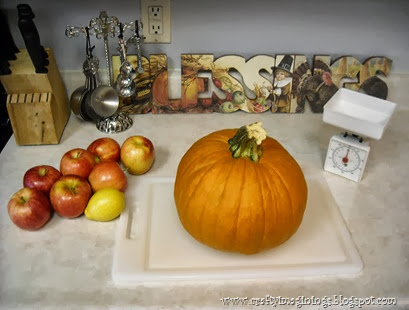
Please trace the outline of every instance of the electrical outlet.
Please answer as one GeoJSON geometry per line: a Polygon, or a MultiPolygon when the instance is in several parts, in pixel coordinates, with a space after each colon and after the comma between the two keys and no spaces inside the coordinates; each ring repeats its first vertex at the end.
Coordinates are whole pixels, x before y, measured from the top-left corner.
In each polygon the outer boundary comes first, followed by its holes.
{"type": "Polygon", "coordinates": [[[163,7],[161,6],[149,6],[148,9],[149,13],[148,14],[148,18],[149,34],[154,35],[162,35],[163,33],[163,7]]]}
{"type": "Polygon", "coordinates": [[[171,15],[170,0],[141,0],[141,16],[143,27],[143,33],[144,43],[171,43],[171,15]]]}

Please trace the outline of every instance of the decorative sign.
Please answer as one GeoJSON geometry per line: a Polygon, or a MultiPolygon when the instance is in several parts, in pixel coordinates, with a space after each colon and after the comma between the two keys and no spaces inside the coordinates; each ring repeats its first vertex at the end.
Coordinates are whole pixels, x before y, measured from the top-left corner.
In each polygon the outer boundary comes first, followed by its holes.
{"type": "MultiPolygon", "coordinates": [[[[370,57],[362,63],[354,57],[348,56],[341,57],[332,62],[330,56],[314,56],[312,69],[309,65],[305,55],[258,55],[246,60],[243,56],[231,55],[224,56],[214,59],[213,54],[181,54],[181,99],[169,99],[169,78],[167,66],[167,56],[163,54],[156,54],[142,60],[145,72],[135,78],[137,92],[132,97],[122,100],[120,109],[132,114],[139,113],[205,113],[217,112],[228,113],[240,110],[252,113],[259,113],[269,111],[276,113],[303,113],[307,101],[313,113],[322,113],[324,105],[336,92],[340,87],[344,87],[365,93],[386,100],[388,89],[386,83],[379,78],[377,74],[389,75],[392,61],[385,57],[370,57]],[[209,92],[210,88],[212,92],[206,99],[198,94],[209,92]],[[211,74],[211,79],[199,76],[205,72],[211,74]]],[[[117,76],[120,65],[118,56],[113,56],[113,73],[117,76]]],[[[128,56],[128,60],[136,68],[137,56],[128,56]]]]}

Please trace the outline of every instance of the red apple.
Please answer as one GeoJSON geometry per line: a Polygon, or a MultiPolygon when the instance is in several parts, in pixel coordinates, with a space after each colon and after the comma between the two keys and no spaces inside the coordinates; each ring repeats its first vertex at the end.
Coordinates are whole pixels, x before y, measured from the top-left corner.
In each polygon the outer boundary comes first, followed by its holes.
{"type": "Polygon", "coordinates": [[[52,209],[47,195],[42,191],[32,188],[24,187],[11,196],[8,205],[8,213],[13,223],[19,227],[26,230],[37,230],[44,226],[50,218],[52,209]]]}
{"type": "Polygon", "coordinates": [[[227,91],[224,92],[226,95],[225,101],[230,102],[234,101],[233,100],[233,98],[232,93],[231,93],[227,91]]]}
{"type": "Polygon", "coordinates": [[[120,155],[121,161],[123,165],[129,173],[139,175],[144,173],[148,171],[151,167],[154,161],[155,153],[153,144],[150,140],[142,136],[131,136],[126,139],[123,143],[121,147],[121,151],[120,155]]]}
{"type": "Polygon", "coordinates": [[[76,175],[86,179],[88,178],[89,174],[95,165],[95,159],[93,154],[88,151],[84,149],[79,148],[75,148],[65,153],[62,158],[60,162],[60,172],[64,175],[76,175]]]}
{"type": "Polygon", "coordinates": [[[88,147],[87,150],[93,154],[97,163],[101,162],[110,161],[114,161],[118,162],[120,158],[120,145],[113,139],[108,137],[104,137],[93,141],[88,147]]]}
{"type": "Polygon", "coordinates": [[[204,98],[200,100],[202,101],[201,102],[202,106],[206,108],[206,107],[210,107],[211,106],[213,102],[212,103],[212,98],[204,98]]]}
{"type": "Polygon", "coordinates": [[[215,78],[213,78],[213,82],[216,87],[220,89],[222,88],[222,83],[219,79],[215,78]]]}
{"type": "Polygon", "coordinates": [[[93,191],[94,192],[104,188],[114,188],[123,192],[125,192],[127,185],[127,177],[123,171],[118,163],[113,161],[108,161],[106,162],[102,162],[96,165],[91,172],[88,178],[90,184],[93,191]]]}
{"type": "Polygon", "coordinates": [[[50,193],[50,198],[51,204],[53,208],[60,216],[68,218],[74,218],[79,216],[83,213],[92,194],[91,186],[86,179],[80,177],[75,175],[63,175],[52,187],[50,193]]]}
{"type": "Polygon", "coordinates": [[[48,196],[51,188],[54,183],[61,177],[61,173],[55,168],[51,166],[47,165],[41,165],[30,168],[26,172],[23,179],[23,183],[24,187],[34,188],[42,191],[48,196]]]}

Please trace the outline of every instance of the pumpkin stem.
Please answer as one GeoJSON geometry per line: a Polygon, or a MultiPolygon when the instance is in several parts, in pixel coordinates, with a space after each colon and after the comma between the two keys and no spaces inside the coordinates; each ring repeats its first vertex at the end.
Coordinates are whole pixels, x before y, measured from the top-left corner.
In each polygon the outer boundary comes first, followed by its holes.
{"type": "Polygon", "coordinates": [[[257,122],[252,124],[244,126],[238,129],[238,130],[234,137],[228,140],[229,145],[229,149],[232,153],[233,158],[243,157],[244,158],[248,158],[254,162],[258,162],[261,156],[262,152],[262,142],[267,136],[265,129],[262,126],[262,122],[257,122]]]}

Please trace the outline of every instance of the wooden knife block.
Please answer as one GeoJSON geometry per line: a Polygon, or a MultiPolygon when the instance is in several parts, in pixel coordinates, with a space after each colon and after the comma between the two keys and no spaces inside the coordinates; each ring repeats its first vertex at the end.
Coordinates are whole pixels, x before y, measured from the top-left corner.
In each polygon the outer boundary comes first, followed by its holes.
{"type": "Polygon", "coordinates": [[[55,61],[54,54],[50,48],[45,48],[49,56],[48,74],[39,74],[35,73],[35,69],[30,57],[26,49],[20,49],[16,60],[10,62],[10,68],[12,72],[10,75],[1,75],[0,79],[8,95],[7,102],[7,108],[17,145],[29,145],[58,144],[71,112],[68,96],[55,61]]]}

